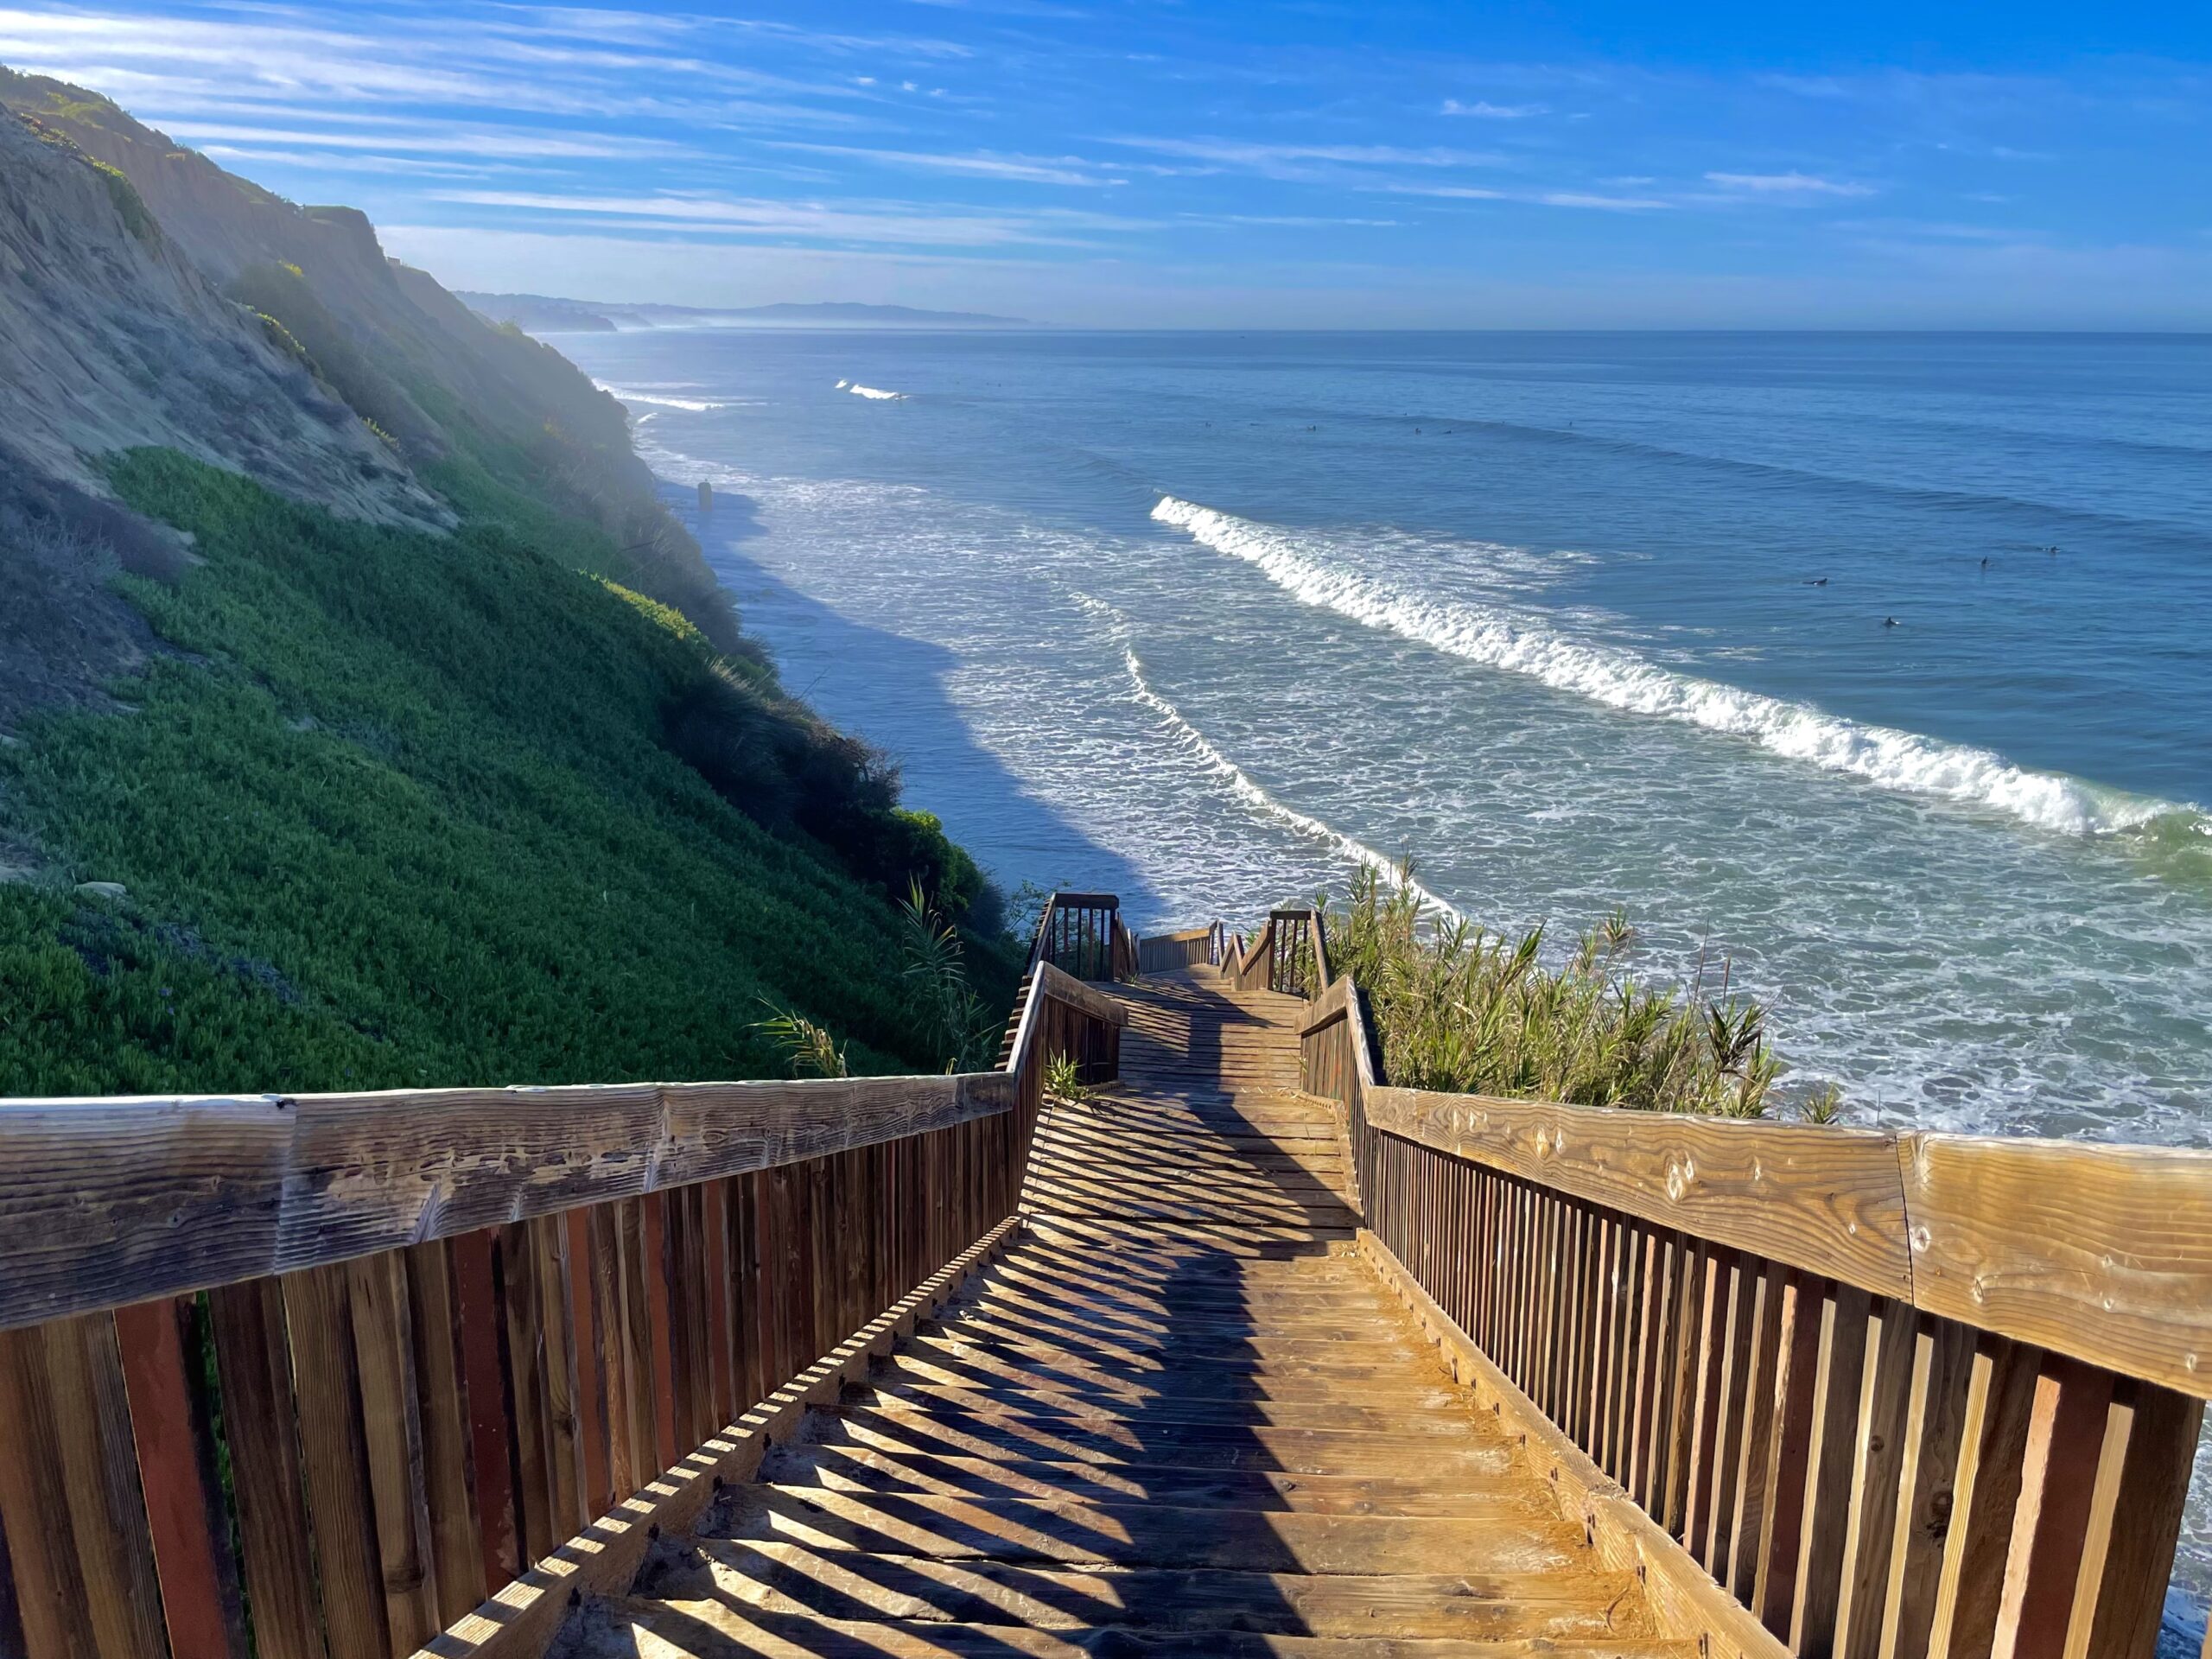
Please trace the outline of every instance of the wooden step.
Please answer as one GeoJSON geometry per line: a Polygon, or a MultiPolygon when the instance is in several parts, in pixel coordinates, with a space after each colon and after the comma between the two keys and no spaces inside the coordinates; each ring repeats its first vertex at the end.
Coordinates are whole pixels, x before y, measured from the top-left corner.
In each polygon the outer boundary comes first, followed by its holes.
{"type": "Polygon", "coordinates": [[[1092,1503],[1074,1500],[984,1500],[925,1493],[851,1493],[823,1488],[746,1485],[729,1488],[698,1529],[702,1539],[789,1542],[889,1556],[1027,1560],[1282,1573],[1373,1574],[1396,1572],[1529,1573],[1563,1568],[1579,1560],[1582,1541],[1541,1493],[1517,1484],[1495,1483],[1491,1490],[1467,1496],[1471,1513],[1440,1517],[1181,1509],[1157,1503],[1092,1503]]]}
{"type": "MultiPolygon", "coordinates": [[[[762,1465],[761,1478],[794,1486],[815,1484],[850,1491],[918,1491],[978,1497],[1012,1497],[1046,1500],[1059,1496],[1092,1502],[1158,1502],[1192,1509],[1233,1507],[1262,1511],[1450,1516],[1467,1513],[1462,1489],[1425,1474],[1408,1476],[1292,1473],[1274,1470],[1210,1470],[1147,1464],[1106,1465],[1047,1460],[1023,1461],[888,1452],[868,1446],[809,1445],[780,1448],[762,1465]]],[[[1493,1472],[1503,1477],[1513,1468],[1510,1456],[1501,1451],[1494,1459],[1493,1472]]]]}
{"type": "Polygon", "coordinates": [[[711,1546],[651,1580],[658,1595],[672,1599],[721,1600],[758,1611],[797,1616],[1005,1625],[1063,1630],[1116,1624],[1160,1631],[1226,1631],[1337,1637],[1370,1636],[1380,1627],[1399,1637],[1491,1641],[1538,1639],[1572,1644],[1633,1634],[1633,1578],[1612,1573],[1580,1581],[1542,1572],[1311,1575],[1221,1569],[1119,1568],[1079,1570],[984,1559],[951,1561],[925,1557],[881,1558],[781,1542],[711,1546]],[[1630,1613],[1626,1622],[1614,1611],[1625,1602],[1630,1613]]]}
{"type": "Polygon", "coordinates": [[[1253,1374],[1218,1365],[1141,1376],[1125,1376],[1073,1362],[1020,1361],[925,1338],[891,1357],[876,1372],[878,1385],[894,1388],[908,1382],[981,1390],[1039,1390],[1135,1404],[1168,1399],[1270,1402],[1375,1401],[1382,1397],[1422,1408],[1458,1403],[1459,1396],[1441,1378],[1412,1363],[1403,1367],[1342,1368],[1322,1373],[1253,1374]]]}
{"type": "Polygon", "coordinates": [[[897,1385],[848,1390],[853,1403],[943,1415],[950,1413],[1124,1424],[1142,1430],[1159,1424],[1213,1423],[1435,1435],[1448,1439],[1467,1439],[1474,1433],[1473,1416],[1459,1403],[1422,1408],[1395,1396],[1383,1405],[1351,1404],[1341,1397],[1317,1401],[1225,1400],[1176,1395],[1135,1402],[1105,1401],[1073,1392],[1040,1389],[988,1390],[905,1381],[897,1385]]]}
{"type": "Polygon", "coordinates": [[[1294,1473],[1415,1476],[1438,1480],[1468,1479],[1500,1473],[1511,1459],[1506,1449],[1478,1440],[1451,1440],[1437,1436],[1209,1423],[1163,1423],[1138,1429],[1076,1421],[1039,1421],[988,1412],[925,1414],[864,1406],[846,1408],[817,1433],[824,1444],[870,1447],[896,1455],[912,1453],[1021,1460],[1118,1465],[1162,1464],[1192,1469],[1274,1471],[1294,1473]]]}
{"type": "MultiPolygon", "coordinates": [[[[1081,1630],[1034,1630],[1007,1625],[927,1622],[846,1621],[739,1611],[716,1601],[670,1603],[617,1599],[591,1609],[569,1633],[558,1659],[1558,1659],[1562,1648],[1548,1639],[1497,1642],[1389,1637],[1303,1637],[1224,1630],[1151,1631],[1117,1626],[1081,1630]]],[[[1613,1659],[1695,1659],[1695,1645],[1644,1638],[1576,1642],[1570,1651],[1613,1659]]]]}

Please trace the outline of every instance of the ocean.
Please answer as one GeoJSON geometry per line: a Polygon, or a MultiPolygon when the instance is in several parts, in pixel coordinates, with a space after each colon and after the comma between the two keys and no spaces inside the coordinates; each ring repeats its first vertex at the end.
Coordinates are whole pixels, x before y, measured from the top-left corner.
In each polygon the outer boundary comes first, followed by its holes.
{"type": "MultiPolygon", "coordinates": [[[[563,337],[560,346],[630,406],[643,452],[793,690],[897,757],[910,803],[934,810],[1005,885],[1116,891],[1140,931],[1223,919],[1249,927],[1277,899],[1343,891],[1358,868],[1403,861],[1434,902],[1493,930],[1545,925],[1559,948],[1618,907],[1639,929],[1638,975],[1758,997],[1796,1090],[1840,1084],[1848,1122],[2204,1145],[2212,1136],[2212,338],[1948,334],[850,334],[692,331],[563,337]]],[[[2212,1586],[2212,1459],[2202,1456],[2182,1579],[2212,1586]]]]}
{"type": "Polygon", "coordinates": [[[558,343],[632,410],[640,444],[791,687],[899,759],[911,801],[935,811],[1004,883],[1117,891],[1139,928],[1255,920],[1282,897],[1343,891],[1357,865],[1410,859],[1421,887],[1477,924],[1571,938],[1618,907],[1641,931],[1640,974],[1727,984],[1764,1002],[1795,1088],[1840,1084],[1851,1121],[2203,1144],[2212,1058],[2212,339],[2004,335],[952,334],[690,331],[566,336],[558,343]]]}

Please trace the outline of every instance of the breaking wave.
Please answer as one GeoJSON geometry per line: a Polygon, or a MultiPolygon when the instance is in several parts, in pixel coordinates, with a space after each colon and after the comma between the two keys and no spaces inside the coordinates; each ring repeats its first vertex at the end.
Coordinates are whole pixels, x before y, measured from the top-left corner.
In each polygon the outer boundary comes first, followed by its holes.
{"type": "Polygon", "coordinates": [[[906,401],[906,393],[875,388],[840,378],[836,384],[836,388],[865,398],[880,401],[906,401]]]}
{"type": "Polygon", "coordinates": [[[597,388],[626,404],[644,404],[694,412],[708,412],[721,410],[730,406],[722,402],[672,396],[665,393],[622,388],[594,380],[597,388]]]}
{"type": "Polygon", "coordinates": [[[1136,701],[1160,716],[1162,726],[1174,742],[1227,785],[1232,793],[1247,805],[1378,873],[1387,883],[1411,892],[1423,905],[1456,918],[1458,911],[1402,870],[1398,862],[1325,823],[1279,802],[1211,741],[1174,705],[1149,684],[1135,650],[1124,643],[1125,666],[1136,701]]]}
{"type": "Polygon", "coordinates": [[[1674,672],[1618,647],[1568,638],[1541,622],[1498,608],[1425,597],[1338,563],[1327,537],[1253,521],[1164,495],[1150,515],[1211,550],[1247,561],[1293,597],[1357,622],[1633,714],[1674,719],[1751,740],[1770,752],[1893,790],[2000,810],[2037,828],[2086,836],[2134,830],[2159,820],[2204,822],[2200,809],[2101,789],[2067,776],[2025,769],[1988,750],[1853,720],[1717,682],[1674,672]]]}

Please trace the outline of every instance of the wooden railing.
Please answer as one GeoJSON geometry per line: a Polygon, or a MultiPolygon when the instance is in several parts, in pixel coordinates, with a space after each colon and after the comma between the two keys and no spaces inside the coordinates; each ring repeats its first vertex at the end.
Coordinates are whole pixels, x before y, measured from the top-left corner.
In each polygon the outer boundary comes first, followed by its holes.
{"type": "Polygon", "coordinates": [[[1138,970],[1138,942],[1120,918],[1118,897],[1108,894],[1055,893],[1049,897],[1039,917],[1031,953],[1031,966],[1045,961],[1080,980],[1116,982],[1133,977],[1138,970]]]}
{"type": "Polygon", "coordinates": [[[2147,1656],[2153,1651],[2212,1371],[2212,1154],[1719,1120],[1414,1091],[1381,1085],[1359,991],[1323,968],[1301,1041],[1305,1087],[1341,1104],[1365,1224],[1360,1242],[1484,1403],[1522,1438],[1562,1506],[1605,1559],[1643,1577],[1663,1624],[1713,1655],[2147,1656]]]}
{"type": "Polygon", "coordinates": [[[1264,925],[1247,942],[1239,938],[1236,949],[1224,960],[1224,973],[1239,989],[1263,989],[1309,997],[1319,993],[1330,981],[1324,927],[1319,912],[1307,906],[1285,906],[1272,910],[1264,925]]]}
{"type": "MultiPolygon", "coordinates": [[[[1079,980],[1121,982],[1134,978],[1139,970],[1140,944],[1120,920],[1116,895],[1054,893],[1047,898],[1035,928],[1025,978],[1007,1028],[998,1062],[1002,1070],[1010,1066],[1038,966],[1051,965],[1063,975],[1079,980]]],[[[1044,1059],[1066,1055],[1077,1060],[1085,1083],[1104,1082],[1119,1075],[1119,1022],[1053,1022],[1042,1033],[1044,1059]]]]}
{"type": "Polygon", "coordinates": [[[1137,970],[1145,974],[1173,972],[1197,966],[1217,966],[1222,963],[1224,943],[1224,925],[1219,920],[1207,925],[1163,935],[1142,937],[1138,942],[1137,970]]]}
{"type": "Polygon", "coordinates": [[[696,1505],[798,1408],[900,1308],[943,1288],[1012,1218],[1049,1058],[1071,1052],[1111,1076],[1122,1007],[1046,963],[1033,969],[1004,1068],[966,1076],[260,1097],[0,1102],[0,1654],[38,1659],[245,1659],[248,1622],[257,1659],[389,1659],[419,1649],[486,1658],[557,1618],[576,1583],[610,1587],[674,1506],[696,1505]]]}

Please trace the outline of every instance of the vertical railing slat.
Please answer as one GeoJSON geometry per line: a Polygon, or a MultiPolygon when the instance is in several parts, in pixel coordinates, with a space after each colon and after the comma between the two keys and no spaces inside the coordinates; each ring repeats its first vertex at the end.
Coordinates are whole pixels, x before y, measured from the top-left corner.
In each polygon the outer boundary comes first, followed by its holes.
{"type": "Polygon", "coordinates": [[[461,1349],[462,1376],[468,1414],[471,1467],[480,1536],[480,1553],[487,1585],[497,1586],[519,1574],[524,1560],[503,1360],[503,1317],[499,1300],[494,1232],[487,1229],[466,1233],[449,1241],[461,1349]]]}
{"type": "Polygon", "coordinates": [[[2021,1496],[2016,1506],[1993,1649],[1999,1659],[2063,1659],[2079,1567],[2082,1560],[2113,1392],[2111,1372],[2050,1355],[2039,1371],[2023,1460],[2021,1496]]]}
{"type": "Polygon", "coordinates": [[[1839,1659],[1878,1659],[1892,1556],[1899,1547],[1897,1530],[1917,1339],[1916,1318],[1909,1304],[1885,1298],[1873,1304],[1866,1324],[1860,1372],[1860,1393],[1834,1644],[1839,1659]]]}
{"type": "Polygon", "coordinates": [[[543,1351],[544,1341],[539,1263],[529,1223],[512,1223],[498,1229],[495,1254],[506,1344],[506,1393],[512,1411],[512,1452],[519,1536],[524,1566],[542,1559],[565,1534],[557,1530],[543,1351]]]}
{"type": "Polygon", "coordinates": [[[1829,1282],[1822,1287],[1805,1480],[1806,1491],[1789,1627],[1789,1644],[1804,1659],[1825,1659],[1832,1649],[1840,1605],[1849,1520],[1871,1299],[1863,1289],[1829,1282]]]}
{"type": "Polygon", "coordinates": [[[245,1659],[246,1646],[227,1523],[224,1515],[207,1415],[200,1404],[186,1356],[194,1300],[170,1298],[118,1309],[114,1315],[170,1659],[245,1659]]]}
{"type": "Polygon", "coordinates": [[[344,1265],[308,1268],[284,1275],[279,1280],[290,1345],[301,1447],[325,1631],[333,1659],[386,1659],[392,1648],[381,1582],[350,1320],[350,1298],[344,1265]]]}
{"type": "Polygon", "coordinates": [[[2122,1382],[2110,1402],[2064,1649],[2064,1659],[2131,1659],[2151,1651],[2158,1636],[2204,1408],[2202,1402],[2153,1384],[2122,1382]]]}
{"type": "Polygon", "coordinates": [[[469,1481],[469,1422],[460,1351],[460,1313],[454,1290],[448,1243],[442,1241],[411,1246],[404,1253],[407,1274],[431,1544],[442,1628],[476,1606],[487,1592],[475,1504],[469,1481]]]}
{"type": "Polygon", "coordinates": [[[616,1500],[612,1480],[606,1350],[610,1346],[601,1296],[603,1277],[593,1215],[605,1205],[574,1209],[561,1219],[565,1227],[568,1259],[568,1319],[575,1358],[575,1408],[582,1465],[582,1508],[587,1516],[596,1516],[610,1509],[616,1500]]]}
{"type": "Polygon", "coordinates": [[[404,1264],[397,1252],[385,1252],[345,1263],[345,1268],[378,1566],[392,1650],[410,1653],[442,1628],[430,1535],[420,1409],[412,1348],[412,1323],[404,1264]]]}
{"type": "Polygon", "coordinates": [[[1974,1344],[1949,1522],[1929,1648],[1929,1659],[1980,1659],[1993,1649],[2040,1364],[2038,1351],[1996,1337],[1981,1337],[1974,1344]]]}

